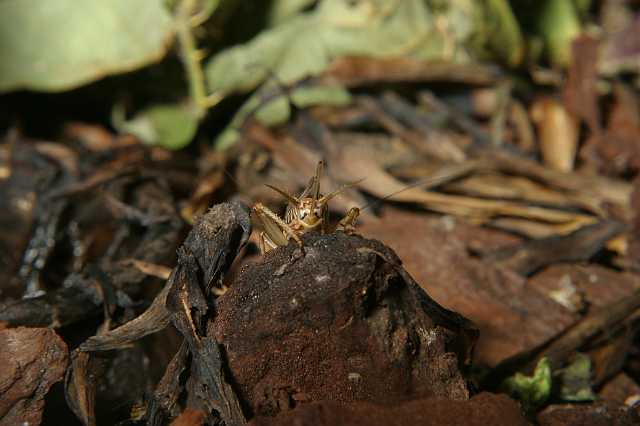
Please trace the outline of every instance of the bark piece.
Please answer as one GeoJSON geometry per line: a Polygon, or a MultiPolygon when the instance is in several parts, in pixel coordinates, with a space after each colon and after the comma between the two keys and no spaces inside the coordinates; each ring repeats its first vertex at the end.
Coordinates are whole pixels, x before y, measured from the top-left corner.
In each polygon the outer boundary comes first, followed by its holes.
{"type": "Polygon", "coordinates": [[[517,403],[504,395],[482,393],[466,401],[458,401],[433,398],[410,401],[395,407],[387,407],[366,403],[340,404],[328,401],[304,405],[292,411],[280,415],[275,418],[263,417],[257,418],[249,424],[255,426],[365,426],[375,426],[379,425],[390,426],[418,425],[425,426],[482,426],[486,425],[499,426],[523,426],[528,424],[521,414],[517,403]]]}
{"type": "Polygon", "coordinates": [[[29,244],[32,229],[38,222],[36,212],[41,213],[37,202],[42,192],[53,185],[60,170],[53,162],[47,161],[46,157],[37,152],[33,143],[21,137],[14,132],[10,132],[10,136],[3,140],[0,150],[0,223],[3,232],[0,236],[0,280],[3,284],[0,293],[4,302],[19,299],[24,293],[24,282],[19,273],[23,262],[23,252],[29,244]]]}
{"type": "Polygon", "coordinates": [[[619,373],[605,384],[599,392],[600,397],[605,400],[622,405],[631,400],[630,398],[636,400],[640,399],[640,387],[634,380],[624,373],[619,373]]]}
{"type": "Polygon", "coordinates": [[[224,347],[236,390],[246,406],[255,414],[270,415],[289,409],[302,401],[332,400],[340,402],[365,401],[381,404],[391,404],[412,398],[436,396],[459,400],[468,399],[468,390],[459,368],[468,358],[478,332],[468,320],[439,306],[419,287],[402,267],[395,253],[379,242],[338,232],[328,235],[306,235],[303,255],[295,244],[269,252],[261,262],[248,265],[242,270],[228,292],[217,301],[217,315],[213,324],[217,339],[224,347]]]}
{"type": "Polygon", "coordinates": [[[602,131],[600,111],[598,105],[598,92],[597,88],[598,78],[598,70],[597,66],[599,41],[588,35],[582,35],[572,42],[572,59],[568,72],[567,82],[563,91],[563,101],[570,114],[577,119],[585,122],[591,134],[598,134],[602,131]]]}
{"type": "Polygon", "coordinates": [[[178,265],[175,270],[167,297],[166,306],[171,313],[173,324],[183,335],[192,357],[191,372],[187,386],[189,392],[187,406],[209,413],[209,422],[213,421],[213,413],[217,413],[221,420],[230,425],[241,425],[246,423],[239,401],[225,374],[225,366],[220,345],[206,325],[215,315],[212,304],[213,298],[213,287],[220,284],[222,279],[231,265],[240,249],[246,244],[251,232],[251,224],[248,207],[239,203],[224,203],[214,207],[198,220],[178,252],[178,265]]]}
{"type": "Polygon", "coordinates": [[[612,303],[624,297],[632,295],[636,290],[640,289],[640,276],[634,274],[621,272],[597,265],[558,264],[550,266],[529,279],[528,284],[567,308],[574,312],[581,311],[584,304],[595,307],[601,307],[612,303]]]}
{"type": "Polygon", "coordinates": [[[589,351],[589,355],[592,365],[592,382],[596,387],[622,370],[630,352],[633,351],[634,336],[637,334],[638,326],[637,314],[632,313],[627,319],[613,327],[609,328],[607,333],[602,335],[599,340],[601,343],[589,351]]]}
{"type": "Polygon", "coordinates": [[[7,329],[0,331],[0,382],[0,425],[30,424],[35,425],[40,424],[44,407],[44,399],[51,386],[63,378],[68,361],[68,350],[66,345],[62,340],[53,330],[40,328],[21,328],[7,329]]]}
{"type": "Polygon", "coordinates": [[[197,410],[191,409],[187,409],[182,413],[173,421],[172,420],[171,426],[201,426],[205,424],[206,416],[204,412],[197,410]]]}
{"type": "Polygon", "coordinates": [[[575,322],[574,316],[559,304],[550,303],[549,299],[528,286],[525,279],[519,275],[499,267],[490,262],[470,256],[467,249],[469,230],[467,225],[459,227],[454,219],[430,218],[397,210],[387,210],[380,223],[364,224],[358,231],[364,235],[380,239],[394,249],[403,261],[408,272],[414,276],[437,302],[470,318],[480,329],[481,337],[475,351],[475,360],[492,366],[514,355],[531,350],[546,342],[575,322]]]}
{"type": "Polygon", "coordinates": [[[573,352],[580,349],[587,343],[596,337],[610,332],[626,320],[638,309],[640,309],[640,290],[630,295],[622,298],[610,304],[594,310],[587,315],[561,335],[546,346],[529,365],[530,370],[541,358],[546,357],[550,364],[552,369],[557,369],[568,359],[573,352]]]}
{"type": "Polygon", "coordinates": [[[67,403],[69,407],[85,426],[93,426],[96,424],[95,405],[95,400],[97,387],[96,383],[97,381],[96,372],[100,375],[104,375],[104,363],[91,357],[91,354],[82,352],[77,353],[73,352],[71,358],[71,368],[68,369],[65,379],[65,394],[67,403]]]}
{"type": "Polygon", "coordinates": [[[493,83],[499,76],[499,70],[493,67],[479,65],[457,64],[451,62],[443,63],[435,63],[428,61],[417,60],[413,58],[395,58],[387,59],[360,57],[345,57],[334,60],[323,76],[325,80],[334,83],[338,82],[349,87],[356,87],[384,82],[398,82],[453,81],[483,85],[493,83]]]}
{"type": "MultiPolygon", "coordinates": [[[[139,238],[127,240],[127,244],[123,245],[118,242],[119,238],[108,232],[101,238],[97,230],[86,232],[91,240],[107,238],[110,245],[99,264],[89,263],[76,272],[69,273],[59,287],[50,290],[39,296],[19,300],[0,307],[0,320],[16,325],[61,327],[81,321],[100,312],[104,304],[126,308],[129,300],[138,301],[149,277],[132,264],[122,264],[112,261],[115,258],[132,258],[142,261],[154,263],[168,262],[174,258],[183,225],[173,214],[175,220],[151,223],[145,227],[139,238]]],[[[173,201],[169,193],[155,181],[147,181],[137,184],[130,184],[130,191],[133,204],[138,210],[143,211],[151,217],[168,217],[173,205],[173,201]]],[[[113,226],[117,233],[124,231],[124,235],[130,232],[129,226],[111,218],[101,218],[102,202],[97,208],[94,201],[89,201],[73,221],[87,222],[81,227],[90,229],[95,226],[108,229],[113,226]],[[101,224],[98,226],[93,220],[101,224]]],[[[42,218],[47,218],[51,215],[43,214],[42,218]]],[[[48,222],[42,219],[43,225],[48,222]]]]}
{"type": "Polygon", "coordinates": [[[125,346],[147,335],[160,331],[170,324],[170,314],[165,307],[166,299],[170,286],[166,285],[153,301],[150,307],[139,316],[117,328],[103,334],[98,334],[89,338],[79,347],[83,351],[99,351],[115,349],[125,346]]]}
{"type": "Polygon", "coordinates": [[[629,238],[629,247],[628,254],[630,266],[637,271],[640,270],[640,177],[636,177],[633,182],[633,191],[630,197],[630,206],[633,212],[630,220],[632,229],[629,238]]]}
{"type": "Polygon", "coordinates": [[[635,91],[621,83],[613,85],[614,101],[607,118],[606,129],[595,134],[585,141],[580,153],[586,166],[596,166],[602,174],[635,174],[640,166],[640,150],[636,141],[640,135],[640,108],[635,91]]]}
{"type": "Polygon", "coordinates": [[[607,241],[624,231],[625,227],[622,223],[612,220],[608,220],[583,227],[566,236],[555,236],[526,242],[520,246],[502,249],[488,256],[486,260],[491,261],[518,273],[527,276],[553,263],[585,261],[589,259],[602,249],[607,241]]]}
{"type": "Polygon", "coordinates": [[[577,426],[581,425],[600,426],[630,426],[640,424],[640,416],[637,410],[629,407],[603,403],[596,403],[592,404],[584,405],[571,404],[550,406],[538,415],[537,419],[540,426],[577,426]]]}
{"type": "Polygon", "coordinates": [[[64,286],[36,297],[20,299],[4,306],[0,309],[0,320],[13,325],[23,325],[35,327],[61,327],[86,318],[99,312],[104,299],[98,281],[86,273],[72,273],[65,279],[64,286]]]}
{"type": "Polygon", "coordinates": [[[223,356],[218,344],[207,328],[207,323],[215,315],[213,309],[213,287],[221,284],[223,278],[237,254],[247,242],[251,231],[249,208],[239,203],[232,202],[216,205],[196,221],[192,230],[178,251],[178,263],[163,289],[146,312],[128,323],[109,332],[92,337],[80,347],[79,351],[102,351],[116,348],[163,329],[171,321],[185,339],[180,349],[167,369],[148,407],[147,418],[149,424],[162,424],[165,419],[174,416],[179,410],[177,403],[186,389],[186,406],[207,413],[207,423],[214,423],[220,420],[230,425],[241,425],[246,422],[236,395],[225,377],[223,356]],[[186,386],[179,376],[190,368],[186,386]]]}

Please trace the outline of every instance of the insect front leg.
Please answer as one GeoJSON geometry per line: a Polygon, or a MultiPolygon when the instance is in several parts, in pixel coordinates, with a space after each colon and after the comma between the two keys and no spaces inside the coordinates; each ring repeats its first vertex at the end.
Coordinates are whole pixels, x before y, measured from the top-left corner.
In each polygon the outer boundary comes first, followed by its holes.
{"type": "Polygon", "coordinates": [[[289,238],[293,238],[302,248],[302,241],[297,233],[275,213],[260,203],[256,203],[253,209],[259,219],[262,223],[264,230],[261,236],[261,249],[263,253],[278,246],[286,246],[289,238]]]}
{"type": "Polygon", "coordinates": [[[267,235],[265,231],[259,233],[259,237],[258,241],[260,253],[263,254],[273,249],[278,247],[278,245],[273,242],[267,235]]]}
{"type": "Polygon", "coordinates": [[[355,233],[355,223],[360,213],[360,209],[357,207],[352,207],[344,218],[340,220],[336,228],[336,230],[342,231],[348,234],[352,234],[355,233]]]}

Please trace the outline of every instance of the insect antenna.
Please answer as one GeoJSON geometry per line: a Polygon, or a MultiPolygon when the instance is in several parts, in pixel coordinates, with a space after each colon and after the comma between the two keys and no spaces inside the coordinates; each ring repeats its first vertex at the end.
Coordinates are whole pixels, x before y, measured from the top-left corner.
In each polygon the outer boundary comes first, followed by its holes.
{"type": "Polygon", "coordinates": [[[223,173],[229,178],[230,178],[233,183],[239,188],[240,188],[240,185],[236,178],[228,171],[227,170],[225,166],[223,166],[222,169],[223,173]]]}
{"type": "Polygon", "coordinates": [[[285,198],[291,203],[295,205],[299,204],[300,200],[296,197],[281,189],[269,184],[264,185],[273,190],[284,197],[285,198]]]}
{"type": "MultiPolygon", "coordinates": [[[[357,208],[359,212],[363,211],[380,204],[385,201],[401,193],[413,188],[419,187],[424,185],[435,186],[450,180],[453,176],[459,176],[459,173],[449,173],[446,174],[431,176],[421,179],[407,185],[401,189],[395,191],[381,198],[375,200],[362,206],[357,208]]],[[[359,182],[363,180],[357,181],[359,182]]]]}
{"type": "MultiPolygon", "coordinates": [[[[282,196],[290,203],[294,205],[298,205],[300,203],[300,199],[279,188],[269,184],[264,185],[273,190],[282,196]]],[[[236,178],[228,171],[223,166],[222,170],[224,174],[228,177],[235,183],[238,188],[240,185],[236,178]]]]}
{"type": "Polygon", "coordinates": [[[326,195],[319,199],[320,204],[321,203],[326,203],[336,196],[348,189],[353,187],[365,180],[367,178],[363,178],[347,184],[346,184],[342,186],[338,189],[326,195]]]}
{"type": "Polygon", "coordinates": [[[310,188],[312,197],[312,210],[316,209],[317,205],[320,201],[320,182],[321,174],[324,166],[324,162],[322,160],[318,162],[315,174],[312,181],[310,188]]]}

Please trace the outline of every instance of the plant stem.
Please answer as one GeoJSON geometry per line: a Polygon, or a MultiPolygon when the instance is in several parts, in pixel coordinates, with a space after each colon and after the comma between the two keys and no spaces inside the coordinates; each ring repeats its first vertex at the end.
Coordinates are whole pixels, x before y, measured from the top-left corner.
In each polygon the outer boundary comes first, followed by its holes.
{"type": "Polygon", "coordinates": [[[196,113],[199,119],[206,113],[206,110],[214,105],[219,96],[209,99],[206,88],[204,73],[201,64],[201,53],[197,48],[195,38],[192,31],[192,17],[197,6],[197,0],[182,0],[178,6],[175,18],[177,36],[183,61],[187,76],[191,98],[196,108],[196,113]]]}

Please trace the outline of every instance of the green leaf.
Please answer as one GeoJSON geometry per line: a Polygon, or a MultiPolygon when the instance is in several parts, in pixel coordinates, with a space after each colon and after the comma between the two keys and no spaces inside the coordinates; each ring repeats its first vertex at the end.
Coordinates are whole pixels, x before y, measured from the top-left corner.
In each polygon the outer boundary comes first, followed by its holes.
{"type": "Polygon", "coordinates": [[[1,0],[0,8],[0,92],[21,89],[29,89],[43,91],[58,91],[67,90],[101,78],[108,75],[130,71],[160,60],[166,53],[173,36],[172,18],[162,0],[1,0]]]}
{"type": "MultiPolygon", "coordinates": [[[[323,0],[313,11],[288,18],[282,24],[264,31],[246,44],[228,49],[214,56],[206,65],[205,70],[210,90],[214,93],[223,95],[254,90],[262,84],[273,74],[284,84],[289,84],[310,76],[316,76],[324,72],[333,59],[344,56],[393,57],[410,56],[428,60],[464,62],[469,60],[469,54],[460,46],[470,35],[477,3],[467,0],[457,0],[456,4],[466,7],[446,8],[435,15],[424,0],[409,0],[395,1],[373,0],[357,2],[349,2],[342,0],[323,0]],[[445,29],[435,24],[436,20],[447,22],[445,29]]],[[[236,126],[242,117],[242,110],[233,122],[236,126]]],[[[225,141],[230,141],[230,132],[225,132],[225,141]]]]}
{"type": "Polygon", "coordinates": [[[592,0],[573,0],[573,5],[574,3],[575,8],[580,15],[586,15],[588,14],[593,2],[592,0]]]}
{"type": "Polygon", "coordinates": [[[521,64],[524,56],[524,40],[521,33],[519,25],[507,0],[489,0],[486,4],[489,23],[492,23],[490,33],[489,43],[493,52],[496,52],[498,56],[510,66],[514,67],[521,64]]]}
{"type": "Polygon", "coordinates": [[[313,4],[316,0],[273,0],[269,10],[268,22],[270,26],[277,25],[296,15],[297,13],[313,4]]]}
{"type": "Polygon", "coordinates": [[[185,106],[174,104],[161,104],[151,106],[136,114],[131,120],[125,121],[123,106],[115,106],[113,114],[113,124],[120,132],[133,134],[146,143],[160,146],[171,149],[181,149],[190,143],[197,132],[198,120],[195,112],[185,106]]]}
{"type": "Polygon", "coordinates": [[[351,95],[347,90],[341,87],[333,86],[311,86],[307,87],[301,87],[295,90],[292,94],[292,98],[295,105],[300,108],[318,105],[345,106],[352,102],[351,95]]]}
{"type": "Polygon", "coordinates": [[[303,108],[318,105],[326,105],[341,106],[348,105],[351,101],[351,97],[348,91],[342,87],[332,86],[312,86],[298,88],[291,93],[291,100],[284,95],[278,96],[262,105],[260,93],[254,95],[240,108],[229,127],[222,132],[216,140],[216,149],[223,150],[233,145],[240,137],[239,129],[249,114],[255,111],[255,118],[262,124],[269,126],[274,126],[285,123],[289,119],[291,111],[290,101],[294,103],[296,107],[303,108]]]}
{"type": "Polygon", "coordinates": [[[543,5],[541,14],[537,23],[539,31],[545,42],[545,46],[551,63],[556,66],[564,67],[570,62],[571,54],[571,44],[573,40],[581,31],[581,24],[575,7],[573,2],[568,0],[546,0],[543,5]]]}
{"type": "Polygon", "coordinates": [[[550,396],[552,384],[552,377],[550,365],[547,358],[542,358],[538,363],[532,376],[527,376],[519,372],[512,376],[505,379],[502,385],[503,389],[515,398],[521,402],[526,409],[531,409],[542,405],[550,396]]]}
{"type": "Polygon", "coordinates": [[[591,384],[592,371],[591,370],[591,360],[587,354],[577,353],[571,363],[566,367],[555,372],[559,377],[560,384],[559,395],[564,401],[592,401],[596,397],[592,389],[591,384]]]}
{"type": "Polygon", "coordinates": [[[228,49],[214,56],[207,64],[205,69],[210,90],[226,94],[252,90],[266,80],[270,73],[277,75],[284,83],[291,83],[306,77],[321,74],[334,58],[350,55],[355,56],[389,57],[409,55],[427,59],[463,62],[470,58],[460,45],[470,34],[471,16],[474,10],[474,3],[458,0],[468,6],[469,12],[449,9],[436,16],[427,6],[424,0],[349,2],[342,0],[324,0],[313,12],[300,14],[287,20],[283,24],[264,31],[246,44],[228,49]],[[449,21],[446,32],[435,25],[435,18],[449,21]]]}

